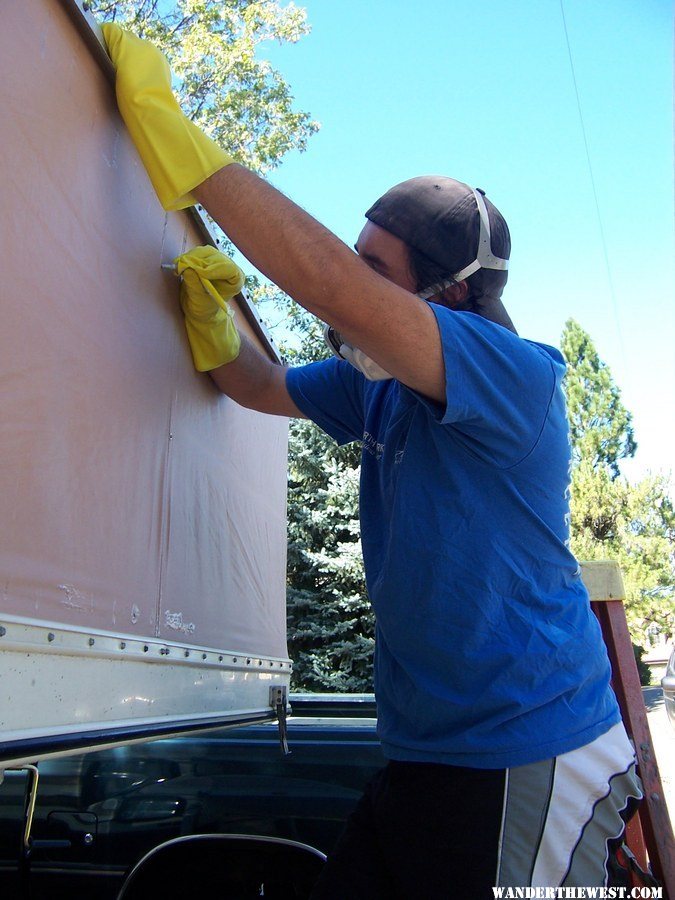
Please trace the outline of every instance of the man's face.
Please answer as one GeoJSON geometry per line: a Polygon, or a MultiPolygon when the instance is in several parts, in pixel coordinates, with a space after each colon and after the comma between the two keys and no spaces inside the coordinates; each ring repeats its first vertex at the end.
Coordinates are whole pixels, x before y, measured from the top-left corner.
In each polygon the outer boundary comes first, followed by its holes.
{"type": "MultiPolygon", "coordinates": [[[[371,221],[367,221],[357,241],[355,248],[359,256],[376,272],[395,284],[412,293],[417,293],[417,283],[410,267],[409,247],[401,239],[371,221]]],[[[463,281],[452,285],[429,299],[438,304],[446,306],[451,309],[462,308],[468,293],[467,281],[463,281]]]]}
{"type": "Polygon", "coordinates": [[[366,264],[379,274],[395,284],[413,293],[417,290],[415,280],[410,270],[408,247],[401,239],[372,222],[367,221],[359,237],[355,246],[356,251],[366,264]]]}

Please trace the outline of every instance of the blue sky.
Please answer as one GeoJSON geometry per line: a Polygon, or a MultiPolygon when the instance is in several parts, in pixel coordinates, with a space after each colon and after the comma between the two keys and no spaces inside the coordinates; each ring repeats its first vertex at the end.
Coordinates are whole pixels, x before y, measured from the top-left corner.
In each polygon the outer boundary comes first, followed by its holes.
{"type": "Polygon", "coordinates": [[[304,5],[313,32],[294,46],[265,45],[263,52],[291,83],[297,107],[310,112],[323,126],[304,153],[289,154],[270,180],[351,245],[362,227],[364,210],[391,185],[418,174],[445,174],[483,188],[509,221],[513,243],[509,283],[503,297],[522,336],[557,345],[566,318],[573,317],[590,333],[632,412],[639,447],[636,460],[623,467],[629,478],[675,466],[675,340],[672,121],[672,4],[662,0],[564,0],[565,17],[605,242],[603,246],[559,0],[417,0],[307,0],[304,5]]]}

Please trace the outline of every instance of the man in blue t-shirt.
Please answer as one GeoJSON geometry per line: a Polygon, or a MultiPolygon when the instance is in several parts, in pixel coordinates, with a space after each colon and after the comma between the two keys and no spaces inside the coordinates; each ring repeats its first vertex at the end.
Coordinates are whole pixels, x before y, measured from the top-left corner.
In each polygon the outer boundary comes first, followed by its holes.
{"type": "Polygon", "coordinates": [[[242,280],[224,275],[223,263],[206,256],[178,262],[184,277],[183,306],[195,362],[222,391],[243,405],[269,414],[309,417],[339,442],[362,441],[361,530],[367,584],[377,621],[375,673],[379,731],[388,765],[369,785],[313,893],[316,899],[492,898],[492,886],[591,886],[613,884],[612,851],[632,800],[640,797],[632,752],[609,683],[609,663],[574,559],[569,550],[569,447],[561,383],[565,366],[558,350],[519,338],[501,302],[511,245],[505,220],[482,192],[442,175],[415,178],[394,187],[370,208],[354,254],[325,228],[262,180],[226,156],[188,122],[172,102],[165,69],[145,44],[108,25],[105,38],[118,72],[119,105],[166,209],[201,202],[244,254],[288,294],[330,326],[326,334],[335,358],[292,370],[274,365],[234,330],[231,317],[212,294],[213,282],[237,290],[242,280]]]}

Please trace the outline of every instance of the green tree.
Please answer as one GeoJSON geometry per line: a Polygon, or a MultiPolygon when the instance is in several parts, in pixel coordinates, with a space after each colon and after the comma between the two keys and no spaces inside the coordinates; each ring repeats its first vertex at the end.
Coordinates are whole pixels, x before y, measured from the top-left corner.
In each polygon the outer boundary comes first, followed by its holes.
{"type": "Polygon", "coordinates": [[[649,476],[632,485],[624,477],[614,477],[608,465],[593,466],[586,459],[573,471],[571,511],[572,550],[579,559],[612,559],[618,562],[622,570],[626,597],[626,616],[634,642],[645,647],[647,627],[654,622],[665,636],[672,636],[675,632],[675,605],[673,601],[673,587],[675,583],[675,513],[668,493],[669,483],[665,476],[649,476]]]}
{"type": "Polygon", "coordinates": [[[634,456],[637,446],[634,439],[631,414],[622,403],[620,390],[614,381],[609,368],[600,358],[590,337],[575,320],[571,319],[565,324],[561,340],[561,348],[568,365],[565,386],[574,462],[588,461],[594,466],[603,464],[610,468],[614,476],[619,476],[619,460],[634,456]]]}
{"type": "MultiPolygon", "coordinates": [[[[374,618],[365,587],[358,516],[360,451],[354,444],[340,447],[314,424],[304,420],[293,420],[290,425],[288,514],[289,528],[287,596],[289,647],[294,663],[293,685],[295,689],[356,692],[372,690],[374,635],[374,618]]],[[[301,340],[299,349],[285,348],[287,357],[296,364],[310,362],[327,355],[319,322],[282,297],[276,301],[287,314],[286,323],[301,340]]]]}
{"type": "Polygon", "coordinates": [[[641,686],[647,686],[651,684],[652,676],[651,670],[648,664],[644,662],[643,657],[645,652],[644,648],[634,643],[632,645],[641,686]]]}
{"type": "Polygon", "coordinates": [[[560,343],[569,368],[565,380],[573,458],[571,489],[571,532],[573,553],[580,559],[614,559],[621,565],[626,593],[626,615],[634,641],[644,647],[646,627],[653,622],[667,635],[672,635],[675,628],[675,609],[672,599],[675,580],[675,522],[672,502],[669,496],[669,479],[662,475],[650,476],[633,485],[620,475],[620,460],[634,456],[636,448],[631,414],[622,403],[620,392],[607,366],[602,362],[590,337],[574,320],[568,320],[560,343]]]}
{"type": "Polygon", "coordinates": [[[294,662],[294,685],[296,689],[358,692],[372,690],[374,635],[374,617],[365,591],[358,516],[359,449],[352,444],[341,448],[310,422],[296,421],[291,424],[289,471],[289,531],[287,596],[290,652],[294,662]]]}
{"type": "Polygon", "coordinates": [[[91,0],[88,6],[100,22],[113,21],[154,42],[169,58],[176,81],[174,86],[185,113],[240,162],[261,173],[272,169],[287,151],[294,149],[304,150],[308,139],[319,127],[306,112],[294,111],[291,91],[281,74],[257,54],[261,44],[271,41],[294,43],[309,31],[305,10],[290,3],[284,6],[276,0],[123,0],[91,0]]]}

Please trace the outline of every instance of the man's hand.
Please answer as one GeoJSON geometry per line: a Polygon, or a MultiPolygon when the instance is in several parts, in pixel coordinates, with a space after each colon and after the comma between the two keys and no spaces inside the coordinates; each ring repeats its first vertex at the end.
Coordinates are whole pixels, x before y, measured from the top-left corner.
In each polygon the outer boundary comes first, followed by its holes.
{"type": "Polygon", "coordinates": [[[244,282],[243,272],[233,261],[212,246],[203,246],[184,253],[175,260],[177,273],[182,277],[180,300],[195,367],[200,371],[208,371],[218,388],[241,405],[271,414],[286,416],[302,416],[287,392],[284,367],[273,363],[244,337],[240,337],[234,324],[232,311],[228,302],[242,289],[244,282]]]}
{"type": "Polygon", "coordinates": [[[114,24],[104,24],[102,30],[110,57],[117,72],[116,87],[118,106],[162,205],[167,210],[181,209],[196,203],[191,191],[221,168],[233,162],[232,158],[221,149],[183,114],[171,90],[171,72],[167,61],[160,51],[151,44],[114,24]]]}
{"type": "Polygon", "coordinates": [[[199,371],[209,371],[233,361],[240,354],[240,338],[233,321],[233,313],[227,302],[242,290],[244,282],[243,271],[231,260],[212,246],[196,247],[180,256],[175,261],[177,274],[182,277],[180,297],[195,367],[199,371]]]}

